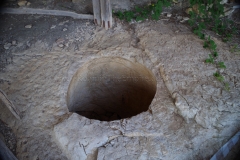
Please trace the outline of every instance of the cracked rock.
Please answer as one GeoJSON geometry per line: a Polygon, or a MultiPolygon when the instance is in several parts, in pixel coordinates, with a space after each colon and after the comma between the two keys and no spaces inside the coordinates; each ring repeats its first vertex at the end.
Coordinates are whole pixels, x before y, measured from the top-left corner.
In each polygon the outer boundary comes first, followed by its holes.
{"type": "Polygon", "coordinates": [[[190,118],[194,118],[194,117],[196,114],[198,110],[194,108],[190,108],[189,104],[188,103],[184,98],[184,97],[179,94],[175,92],[174,94],[173,92],[173,97],[175,100],[175,104],[178,109],[178,114],[182,116],[186,121],[187,122],[188,122],[190,118]]]}

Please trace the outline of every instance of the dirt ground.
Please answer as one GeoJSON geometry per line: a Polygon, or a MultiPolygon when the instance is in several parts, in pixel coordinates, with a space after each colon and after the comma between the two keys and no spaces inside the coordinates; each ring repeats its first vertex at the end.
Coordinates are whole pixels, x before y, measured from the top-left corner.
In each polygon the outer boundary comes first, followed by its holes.
{"type": "MultiPolygon", "coordinates": [[[[81,1],[80,3],[76,4],[77,3],[72,3],[72,0],[43,0],[39,1],[35,0],[29,0],[26,2],[28,2],[32,3],[28,6],[22,6],[25,7],[36,8],[56,10],[60,10],[73,11],[79,13],[91,14],[92,12],[91,1],[81,1]]],[[[20,1],[16,0],[4,0],[2,1],[1,2],[2,6],[6,7],[17,8],[19,7],[18,2],[20,1]]]]}
{"type": "MultiPolygon", "coordinates": [[[[20,111],[23,117],[20,121],[16,120],[4,106],[0,105],[0,135],[19,160],[72,159],[96,159],[100,160],[119,159],[147,159],[151,160],[170,159],[187,159],[208,159],[240,129],[240,58],[238,53],[230,53],[232,43],[239,44],[239,32],[230,44],[223,43],[215,34],[214,39],[218,45],[220,55],[218,60],[223,60],[227,66],[224,76],[230,85],[230,92],[224,90],[222,85],[212,76],[217,67],[203,63],[210,52],[202,47],[203,41],[193,34],[187,24],[179,22],[174,14],[169,20],[164,14],[159,21],[148,21],[129,24],[116,20],[113,28],[107,31],[97,26],[90,20],[78,20],[66,17],[35,15],[0,15],[0,87],[20,111]],[[90,120],[77,114],[68,112],[66,104],[66,94],[68,86],[74,73],[86,62],[95,58],[108,57],[111,56],[122,57],[142,64],[152,71],[157,80],[157,93],[148,111],[127,119],[109,122],[103,122],[95,120],[90,120]]],[[[33,8],[38,7],[52,9],[63,9],[59,6],[69,6],[74,11],[74,6],[68,1],[51,1],[35,3],[31,0],[33,8]]],[[[228,159],[238,158],[237,149],[234,149],[234,153],[228,159]]],[[[5,6],[16,7],[16,1],[5,6]]],[[[88,13],[86,8],[80,12],[88,13]]],[[[177,14],[186,16],[183,12],[177,14]]]]}
{"type": "MultiPolygon", "coordinates": [[[[63,17],[41,16],[36,15],[36,16],[1,15],[1,24],[5,24],[0,26],[1,30],[1,43],[1,60],[0,67],[1,73],[7,74],[6,69],[9,65],[13,65],[17,63],[15,58],[20,57],[27,57],[31,59],[37,58],[42,55],[25,55],[24,52],[31,48],[35,50],[29,52],[35,52],[38,50],[41,52],[45,52],[61,50],[67,51],[71,48],[72,52],[79,50],[81,45],[84,41],[86,37],[90,38],[92,35],[96,27],[94,25],[92,21],[86,20],[74,20],[70,18],[63,17]],[[12,41],[16,41],[16,44],[11,46],[10,49],[4,49],[4,44],[8,43],[12,43],[12,41]],[[29,24],[33,25],[31,29],[26,29],[25,26],[29,24]],[[63,31],[64,28],[67,28],[67,31],[63,31]],[[63,47],[59,47],[59,45],[64,45],[63,47]]],[[[14,132],[9,132],[10,128],[5,123],[1,121],[1,131],[5,139],[7,145],[15,155],[16,153],[16,136],[9,136],[14,132]]],[[[11,82],[1,76],[0,81],[1,86],[7,82],[11,87],[11,82]]],[[[5,113],[4,112],[1,107],[1,113],[5,113]]]]}

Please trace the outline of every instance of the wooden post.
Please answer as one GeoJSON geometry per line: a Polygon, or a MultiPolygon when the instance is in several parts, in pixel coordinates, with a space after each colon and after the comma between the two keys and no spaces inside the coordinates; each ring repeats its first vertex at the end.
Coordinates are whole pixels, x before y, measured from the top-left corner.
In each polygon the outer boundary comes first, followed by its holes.
{"type": "Polygon", "coordinates": [[[112,27],[112,10],[110,0],[92,0],[93,4],[94,18],[94,20],[96,24],[101,26],[105,28],[106,29],[108,29],[112,27]]]}
{"type": "Polygon", "coordinates": [[[9,99],[8,100],[6,93],[5,95],[5,91],[4,93],[0,88],[0,102],[2,102],[9,110],[19,121],[21,119],[21,115],[19,111],[9,99]]]}
{"type": "Polygon", "coordinates": [[[95,24],[102,26],[101,25],[101,16],[100,1],[98,0],[92,0],[93,5],[94,19],[95,24]]]}
{"type": "Polygon", "coordinates": [[[111,28],[112,26],[112,12],[110,0],[100,0],[101,6],[101,12],[102,26],[106,28],[105,29],[111,28]]]}

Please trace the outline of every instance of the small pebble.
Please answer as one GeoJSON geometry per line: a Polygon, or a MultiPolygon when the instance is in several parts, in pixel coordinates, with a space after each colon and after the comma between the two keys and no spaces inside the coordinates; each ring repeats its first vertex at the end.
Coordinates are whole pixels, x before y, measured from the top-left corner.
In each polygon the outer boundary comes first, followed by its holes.
{"type": "Polygon", "coordinates": [[[66,21],[58,23],[60,24],[58,25],[64,25],[64,24],[69,22],[69,20],[66,21]]]}
{"type": "Polygon", "coordinates": [[[14,39],[14,41],[12,41],[12,45],[17,45],[17,43],[14,39]]]}
{"type": "Polygon", "coordinates": [[[219,3],[221,4],[225,4],[228,3],[228,0],[223,0],[219,3]]]}
{"type": "Polygon", "coordinates": [[[57,45],[58,44],[62,44],[65,40],[62,38],[60,38],[56,40],[57,45]]]}
{"type": "Polygon", "coordinates": [[[13,44],[9,43],[7,43],[4,45],[4,49],[8,50],[11,46],[13,44]]]}
{"type": "Polygon", "coordinates": [[[52,25],[50,29],[52,29],[56,28],[56,25],[52,25]]]}
{"type": "Polygon", "coordinates": [[[30,25],[27,25],[24,27],[29,29],[33,27],[32,26],[31,23],[30,25]]]}
{"type": "Polygon", "coordinates": [[[111,145],[115,144],[112,140],[110,143],[111,144],[113,144],[111,145]]]}
{"type": "Polygon", "coordinates": [[[67,28],[64,28],[63,31],[67,31],[67,28]]]}
{"type": "Polygon", "coordinates": [[[230,9],[230,10],[225,12],[224,15],[227,16],[231,15],[234,10],[235,9],[230,9]]]}
{"type": "Polygon", "coordinates": [[[189,17],[183,17],[183,20],[187,21],[188,19],[189,21],[189,17]]]}
{"type": "Polygon", "coordinates": [[[27,1],[19,1],[18,4],[20,7],[23,6],[25,6],[27,3],[27,1]]]}
{"type": "Polygon", "coordinates": [[[172,15],[173,14],[169,13],[168,12],[167,17],[171,17],[172,15]]]}
{"type": "Polygon", "coordinates": [[[63,48],[65,46],[62,44],[57,45],[61,48],[63,48]]]}
{"type": "Polygon", "coordinates": [[[179,20],[182,20],[182,16],[177,16],[178,21],[179,20]]]}

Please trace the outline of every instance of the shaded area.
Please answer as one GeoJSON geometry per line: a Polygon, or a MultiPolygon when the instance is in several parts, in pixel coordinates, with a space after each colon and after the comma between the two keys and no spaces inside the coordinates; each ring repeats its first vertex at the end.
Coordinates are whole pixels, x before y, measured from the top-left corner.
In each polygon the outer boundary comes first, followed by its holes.
{"type": "MultiPolygon", "coordinates": [[[[17,142],[16,137],[13,132],[11,128],[6,125],[8,124],[4,123],[0,118],[0,140],[2,140],[2,142],[6,144],[6,145],[11,151],[15,156],[16,154],[16,150],[17,142]]],[[[1,156],[0,158],[1,160],[1,156]]]]}
{"type": "Polygon", "coordinates": [[[240,139],[235,146],[234,144],[234,146],[230,151],[228,155],[226,156],[224,160],[239,160],[240,158],[240,139]]]}
{"type": "Polygon", "coordinates": [[[17,159],[7,147],[2,141],[0,138],[0,159],[3,160],[17,160],[17,159]]]}
{"type": "Polygon", "coordinates": [[[75,39],[83,39],[84,37],[82,33],[87,29],[93,28],[84,24],[89,23],[94,23],[90,21],[78,19],[78,20],[67,17],[60,17],[40,15],[13,15],[7,14],[1,15],[0,13],[0,24],[1,22],[0,29],[0,72],[4,72],[7,65],[16,63],[16,54],[19,54],[19,56],[24,56],[23,52],[33,47],[39,47],[41,50],[48,51],[54,50],[54,43],[59,39],[63,39],[64,43],[69,42],[69,39],[73,39],[74,43],[76,44],[77,48],[81,44],[75,39]],[[25,28],[26,25],[32,25],[32,28],[25,28]],[[79,30],[81,33],[75,33],[79,30]],[[63,29],[67,29],[66,31],[63,29]],[[68,37],[65,36],[68,35],[68,37]]]}
{"type": "Polygon", "coordinates": [[[152,101],[156,92],[156,81],[154,75],[147,68],[142,65],[138,63],[134,63],[125,59],[121,58],[116,58],[110,57],[108,58],[101,58],[90,61],[80,68],[77,72],[73,77],[68,89],[67,102],[68,108],[70,112],[75,112],[88,118],[92,119],[96,119],[106,121],[116,120],[124,118],[128,118],[148,110],[148,108],[152,101]]]}

